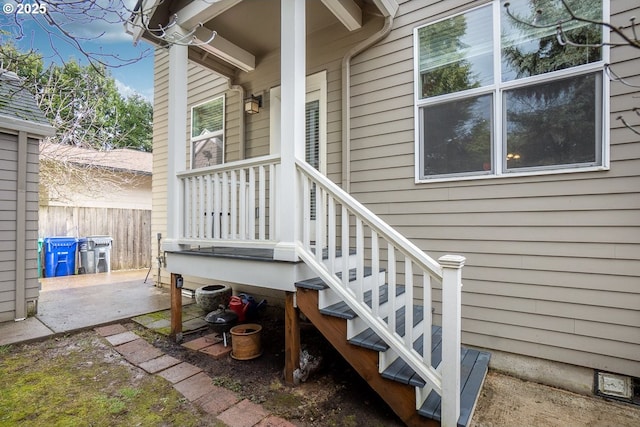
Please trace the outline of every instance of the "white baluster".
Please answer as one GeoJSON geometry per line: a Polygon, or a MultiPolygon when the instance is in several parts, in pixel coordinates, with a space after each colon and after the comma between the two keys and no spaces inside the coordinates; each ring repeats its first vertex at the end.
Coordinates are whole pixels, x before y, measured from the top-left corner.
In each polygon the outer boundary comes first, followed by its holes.
{"type": "Polygon", "coordinates": [[[315,222],[315,254],[316,260],[320,265],[322,262],[322,256],[324,244],[324,226],[323,228],[324,220],[323,190],[320,186],[316,186],[315,197],[316,197],[316,201],[315,205],[316,209],[315,222]]]}
{"type": "Polygon", "coordinates": [[[221,235],[221,231],[220,222],[221,220],[222,202],[221,179],[220,174],[216,173],[213,175],[214,193],[214,210],[212,214],[213,220],[214,239],[220,239],[221,235]]]}
{"type": "Polygon", "coordinates": [[[407,348],[411,349],[413,344],[413,306],[414,304],[413,299],[414,295],[413,282],[413,273],[412,262],[410,258],[405,256],[404,262],[405,268],[405,333],[404,337],[407,348]]]}
{"type": "MultiPolygon", "coordinates": [[[[328,239],[327,243],[328,247],[328,264],[330,274],[335,274],[336,270],[335,261],[336,263],[336,216],[335,201],[333,197],[329,196],[328,203],[328,211],[327,215],[328,221],[328,239]]],[[[343,256],[347,256],[344,253],[343,256]]]]}
{"type": "Polygon", "coordinates": [[[276,172],[276,168],[274,164],[269,164],[269,180],[270,178],[269,187],[269,240],[275,240],[276,217],[275,213],[276,203],[276,191],[277,185],[276,172]]]}
{"type": "Polygon", "coordinates": [[[206,201],[205,214],[207,219],[206,221],[204,237],[207,238],[213,238],[213,221],[214,217],[213,188],[212,177],[209,173],[206,176],[206,201]]]}
{"type": "Polygon", "coordinates": [[[239,189],[238,187],[239,195],[239,239],[243,240],[247,239],[247,214],[248,216],[247,207],[247,200],[246,177],[246,169],[242,168],[240,171],[239,182],[239,189]]]}
{"type": "Polygon", "coordinates": [[[205,238],[204,229],[205,231],[206,213],[205,188],[205,182],[203,176],[198,176],[196,184],[198,191],[198,206],[197,213],[195,213],[198,220],[198,225],[195,237],[201,239],[205,238]]]}
{"type": "Polygon", "coordinates": [[[388,318],[388,329],[392,334],[396,334],[396,312],[397,308],[396,293],[396,274],[395,251],[394,247],[390,244],[388,244],[388,282],[389,304],[390,308],[388,318]]]}
{"type": "Polygon", "coordinates": [[[249,230],[249,240],[255,240],[255,235],[256,231],[255,226],[255,218],[256,214],[255,207],[256,200],[255,187],[255,168],[250,166],[249,171],[249,192],[248,196],[249,208],[249,216],[248,214],[249,222],[248,228],[249,230]]]}
{"type": "Polygon", "coordinates": [[[222,207],[221,230],[221,239],[229,239],[229,181],[228,172],[224,171],[226,172],[222,172],[222,207]]]}
{"type": "Polygon", "coordinates": [[[356,217],[356,289],[355,288],[357,300],[360,302],[364,302],[364,250],[365,252],[364,243],[364,239],[363,224],[361,219],[356,217]]]}
{"type": "Polygon", "coordinates": [[[373,280],[372,297],[372,313],[375,318],[379,318],[379,289],[380,285],[379,274],[380,267],[379,256],[379,247],[378,236],[375,230],[371,229],[371,256],[373,280]]]}
{"type": "Polygon", "coordinates": [[[311,225],[310,216],[310,187],[309,180],[304,174],[300,173],[299,175],[302,182],[302,207],[303,213],[302,234],[303,244],[305,248],[310,248],[310,229],[311,225]]]}
{"type": "Polygon", "coordinates": [[[263,165],[259,165],[259,202],[258,206],[259,222],[259,240],[265,240],[266,224],[266,186],[265,169],[263,165]]]}
{"type": "Polygon", "coordinates": [[[230,233],[230,239],[237,239],[238,237],[237,231],[238,221],[238,216],[237,218],[238,210],[237,208],[238,202],[237,198],[238,194],[237,177],[235,169],[230,172],[230,233]]]}
{"type": "Polygon", "coordinates": [[[424,310],[423,333],[423,361],[427,366],[431,366],[432,329],[432,298],[431,277],[427,272],[423,272],[423,302],[424,310]]]}
{"type": "Polygon", "coordinates": [[[349,264],[348,260],[349,256],[349,219],[348,212],[345,205],[342,205],[341,216],[342,214],[341,223],[342,223],[341,227],[342,243],[341,247],[342,255],[342,283],[344,288],[348,290],[349,268],[349,264]]]}

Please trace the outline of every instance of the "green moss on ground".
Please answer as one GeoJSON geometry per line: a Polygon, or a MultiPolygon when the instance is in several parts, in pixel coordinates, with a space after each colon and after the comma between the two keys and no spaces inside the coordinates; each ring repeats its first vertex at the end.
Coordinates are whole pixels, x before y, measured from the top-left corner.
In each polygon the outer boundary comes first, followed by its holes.
{"type": "Polygon", "coordinates": [[[79,336],[49,340],[38,344],[12,346],[1,349],[0,374],[3,385],[0,389],[0,426],[110,426],[119,425],[142,426],[196,426],[201,424],[200,414],[165,380],[156,376],[141,374],[140,370],[124,362],[120,356],[91,333],[84,333],[79,336]]]}

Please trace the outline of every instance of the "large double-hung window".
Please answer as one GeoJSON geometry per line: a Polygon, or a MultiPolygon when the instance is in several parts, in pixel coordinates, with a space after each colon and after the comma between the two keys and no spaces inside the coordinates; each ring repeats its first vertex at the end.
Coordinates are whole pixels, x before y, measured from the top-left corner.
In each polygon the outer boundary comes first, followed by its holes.
{"type": "MultiPolygon", "coordinates": [[[[607,166],[605,137],[607,88],[604,71],[604,49],[599,46],[603,39],[602,26],[571,21],[563,26],[564,34],[559,40],[554,27],[546,28],[547,24],[568,18],[567,12],[560,0],[512,0],[508,8],[521,22],[510,17],[502,1],[496,1],[415,29],[414,34],[416,81],[416,101],[417,179],[423,181],[438,179],[458,179],[515,174],[526,174],[595,169],[607,166]],[[576,47],[564,42],[565,37],[582,46],[576,47]],[[522,22],[533,22],[536,26],[527,25],[522,22]]],[[[568,4],[577,15],[602,21],[606,0],[568,0],[568,4]]]]}
{"type": "Polygon", "coordinates": [[[224,163],[225,103],[225,97],[221,96],[193,107],[191,113],[191,166],[193,169],[217,165],[224,163]]]}

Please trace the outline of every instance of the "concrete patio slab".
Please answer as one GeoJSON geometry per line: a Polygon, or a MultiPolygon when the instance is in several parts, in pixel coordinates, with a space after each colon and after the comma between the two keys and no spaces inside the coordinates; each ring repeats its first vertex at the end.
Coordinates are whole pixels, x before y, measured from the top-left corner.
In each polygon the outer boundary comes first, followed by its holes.
{"type": "Polygon", "coordinates": [[[36,318],[32,317],[21,321],[15,322],[13,321],[0,323],[0,345],[7,345],[22,342],[26,342],[46,337],[54,334],[54,332],[36,318]]]}
{"type": "MultiPolygon", "coordinates": [[[[36,317],[50,329],[56,333],[67,332],[126,319],[148,313],[170,308],[169,290],[155,287],[152,283],[144,283],[145,272],[141,269],[134,272],[118,272],[60,277],[43,279],[39,302],[39,312],[36,317]]],[[[184,298],[183,304],[193,303],[192,299],[184,298]]]]}

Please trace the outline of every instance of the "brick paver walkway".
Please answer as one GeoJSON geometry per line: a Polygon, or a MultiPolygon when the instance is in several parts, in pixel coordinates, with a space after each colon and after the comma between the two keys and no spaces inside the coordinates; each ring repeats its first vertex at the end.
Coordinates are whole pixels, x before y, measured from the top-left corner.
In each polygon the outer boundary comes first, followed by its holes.
{"type": "MultiPolygon", "coordinates": [[[[133,332],[128,331],[120,324],[95,328],[96,332],[110,342],[119,353],[132,364],[141,368],[150,374],[156,374],[171,382],[176,390],[206,413],[215,415],[219,421],[230,427],[296,427],[292,423],[286,420],[269,414],[262,406],[245,399],[241,400],[237,394],[229,390],[214,385],[213,380],[198,367],[165,354],[160,350],[140,338],[133,332]]],[[[217,358],[225,356],[229,353],[220,349],[218,343],[213,341],[213,337],[202,337],[200,342],[185,345],[185,347],[212,355],[217,358]]]]}

